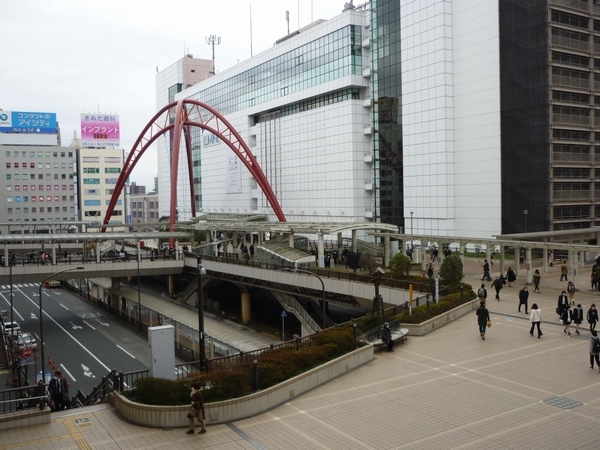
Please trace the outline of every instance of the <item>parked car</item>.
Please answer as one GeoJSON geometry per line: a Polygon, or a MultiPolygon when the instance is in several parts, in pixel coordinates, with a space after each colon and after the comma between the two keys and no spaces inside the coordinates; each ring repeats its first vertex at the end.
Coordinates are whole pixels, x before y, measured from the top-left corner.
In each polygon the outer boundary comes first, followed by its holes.
{"type": "Polygon", "coordinates": [[[6,310],[1,310],[0,313],[0,322],[2,323],[9,322],[10,320],[10,312],[6,310]]]}
{"type": "Polygon", "coordinates": [[[15,321],[11,322],[7,322],[3,324],[4,333],[8,335],[15,334],[19,334],[21,331],[20,325],[16,322],[15,321]]]}
{"type": "Polygon", "coordinates": [[[48,289],[55,288],[60,288],[61,286],[61,282],[58,280],[46,280],[44,283],[44,288],[48,289]]]}
{"type": "Polygon", "coordinates": [[[18,335],[17,340],[18,346],[20,351],[21,351],[25,348],[30,348],[34,349],[37,348],[37,340],[29,333],[23,333],[18,335]]]}

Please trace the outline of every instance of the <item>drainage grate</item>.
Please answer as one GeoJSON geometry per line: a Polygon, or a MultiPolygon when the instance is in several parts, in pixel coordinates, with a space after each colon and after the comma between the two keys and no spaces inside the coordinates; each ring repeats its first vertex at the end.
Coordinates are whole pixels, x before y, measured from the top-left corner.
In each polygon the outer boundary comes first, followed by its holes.
{"type": "Polygon", "coordinates": [[[560,396],[557,396],[543,401],[543,403],[546,403],[566,410],[570,410],[578,406],[584,405],[583,403],[568,399],[560,396]]]}

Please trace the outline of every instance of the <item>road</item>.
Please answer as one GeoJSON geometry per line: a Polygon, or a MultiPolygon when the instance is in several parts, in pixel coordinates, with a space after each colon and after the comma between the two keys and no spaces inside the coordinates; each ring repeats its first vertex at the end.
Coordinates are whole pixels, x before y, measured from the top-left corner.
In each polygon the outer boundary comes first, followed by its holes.
{"type": "MultiPolygon", "coordinates": [[[[70,395],[74,395],[78,389],[88,395],[106,374],[113,368],[125,372],[147,369],[150,356],[150,351],[146,340],[119,324],[103,311],[83,301],[64,289],[42,289],[44,318],[43,327],[45,342],[44,350],[46,362],[45,369],[47,382],[56,368],[62,371],[70,383],[70,395]]],[[[36,363],[29,366],[29,383],[33,382],[33,373],[41,373],[41,345],[39,321],[39,283],[25,283],[13,286],[14,300],[14,320],[19,323],[23,332],[29,332],[37,336],[36,363]]],[[[10,286],[4,285],[0,287],[0,308],[10,310],[10,286]]]]}

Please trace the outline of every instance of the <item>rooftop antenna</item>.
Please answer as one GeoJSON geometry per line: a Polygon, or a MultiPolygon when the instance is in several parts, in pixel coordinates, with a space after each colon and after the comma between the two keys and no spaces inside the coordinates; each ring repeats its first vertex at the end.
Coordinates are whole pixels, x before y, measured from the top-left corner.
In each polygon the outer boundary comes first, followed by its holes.
{"type": "Polygon", "coordinates": [[[300,28],[300,0],[298,0],[298,31],[300,28]]]}
{"type": "Polygon", "coordinates": [[[287,30],[287,33],[289,36],[290,32],[289,23],[290,19],[289,15],[289,11],[286,11],[287,30]]]}
{"type": "Polygon", "coordinates": [[[251,58],[253,55],[252,38],[252,15],[251,2],[250,5],[250,42],[251,58]]]}
{"type": "Polygon", "coordinates": [[[212,75],[216,75],[215,66],[215,45],[220,45],[221,41],[221,37],[219,37],[213,34],[209,35],[211,36],[205,37],[206,43],[212,47],[212,56],[213,66],[212,75]]]}

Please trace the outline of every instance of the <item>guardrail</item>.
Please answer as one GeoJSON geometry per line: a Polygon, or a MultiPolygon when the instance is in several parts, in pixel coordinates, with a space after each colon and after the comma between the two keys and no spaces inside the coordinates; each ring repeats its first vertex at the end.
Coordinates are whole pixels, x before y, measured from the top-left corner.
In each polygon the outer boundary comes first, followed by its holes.
{"type": "Polygon", "coordinates": [[[45,408],[47,397],[45,390],[45,386],[23,386],[23,387],[7,389],[7,390],[0,391],[0,402],[1,414],[7,414],[25,410],[29,410],[37,408],[41,410],[45,408]]]}
{"type": "Polygon", "coordinates": [[[321,330],[321,328],[304,308],[295,298],[286,294],[274,292],[272,292],[286,310],[287,311],[295,314],[298,319],[302,322],[302,324],[312,331],[317,332],[321,330]]]}

